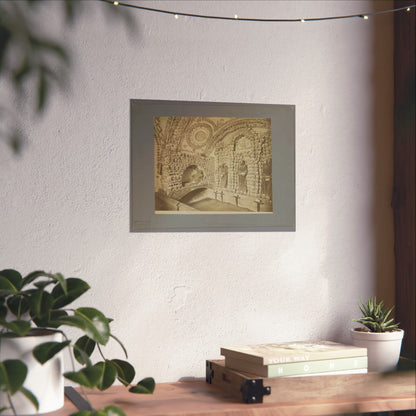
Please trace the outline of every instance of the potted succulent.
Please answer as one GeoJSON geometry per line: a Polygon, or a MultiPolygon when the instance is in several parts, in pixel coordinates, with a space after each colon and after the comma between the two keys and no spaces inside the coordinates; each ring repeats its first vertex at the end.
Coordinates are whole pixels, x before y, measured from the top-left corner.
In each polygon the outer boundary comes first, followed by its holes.
{"type": "MultiPolygon", "coordinates": [[[[111,320],[98,310],[91,307],[70,308],[71,303],[80,298],[90,287],[84,280],[75,277],[65,278],[61,273],[49,273],[42,271],[35,271],[24,277],[16,270],[8,269],[0,271],[0,414],[29,414],[49,412],[64,406],[64,386],[63,377],[81,386],[83,392],[84,388],[106,390],[118,380],[133,393],[152,393],[155,386],[153,378],[146,378],[131,387],[135,374],[135,368],[127,361],[127,352],[123,345],[110,330],[111,320]],[[118,343],[124,353],[126,359],[109,359],[104,356],[103,347],[111,339],[118,343]],[[63,373],[62,354],[66,348],[69,352],[72,363],[72,371],[63,373]],[[70,340],[64,331],[65,327],[77,328],[82,334],[74,341],[70,340]],[[91,357],[95,350],[100,358],[98,362],[93,363],[91,357]]],[[[108,406],[100,410],[100,415],[124,416],[124,412],[116,406],[108,406]]],[[[98,414],[93,411],[82,411],[82,416],[98,414]]]]}
{"type": "Polygon", "coordinates": [[[399,361],[402,341],[405,332],[399,328],[399,323],[395,323],[394,319],[390,315],[394,308],[385,309],[383,300],[378,303],[375,295],[364,303],[361,299],[359,305],[362,315],[359,319],[352,320],[365,326],[351,329],[352,340],[354,345],[367,348],[368,354],[368,370],[382,372],[391,371],[395,369],[399,361]]]}

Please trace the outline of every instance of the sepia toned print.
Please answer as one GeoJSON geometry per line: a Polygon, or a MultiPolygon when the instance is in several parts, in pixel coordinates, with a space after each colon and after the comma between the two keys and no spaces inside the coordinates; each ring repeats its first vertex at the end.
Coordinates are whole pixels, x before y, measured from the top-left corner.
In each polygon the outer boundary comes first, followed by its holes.
{"type": "Polygon", "coordinates": [[[238,214],[273,213],[272,178],[272,135],[270,118],[198,117],[181,117],[153,117],[154,136],[155,188],[155,214],[186,214],[238,214]]]}

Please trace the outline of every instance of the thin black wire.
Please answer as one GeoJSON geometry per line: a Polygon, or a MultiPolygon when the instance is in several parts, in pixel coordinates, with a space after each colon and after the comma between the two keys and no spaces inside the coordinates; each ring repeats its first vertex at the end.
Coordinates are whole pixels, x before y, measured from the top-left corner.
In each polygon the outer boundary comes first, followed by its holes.
{"type": "MultiPolygon", "coordinates": [[[[334,20],[354,18],[366,18],[376,15],[396,12],[404,10],[409,10],[416,7],[416,4],[411,5],[398,8],[374,12],[369,13],[326,17],[305,18],[289,19],[276,19],[254,18],[228,17],[220,16],[204,15],[181,12],[177,12],[160,9],[152,8],[121,2],[117,2],[117,6],[128,7],[141,10],[177,16],[192,17],[196,18],[220,20],[242,21],[259,22],[300,22],[317,21],[334,20]]],[[[111,0],[102,0],[100,1],[114,5],[115,2],[111,0]]]]}

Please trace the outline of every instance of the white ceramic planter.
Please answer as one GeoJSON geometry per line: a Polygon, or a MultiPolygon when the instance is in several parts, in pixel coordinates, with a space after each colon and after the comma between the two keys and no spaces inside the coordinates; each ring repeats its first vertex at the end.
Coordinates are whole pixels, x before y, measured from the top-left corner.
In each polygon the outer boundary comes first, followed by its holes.
{"type": "MultiPolygon", "coordinates": [[[[2,338],[0,349],[0,360],[13,359],[19,359],[25,362],[28,368],[28,372],[24,386],[28,389],[37,397],[39,404],[39,408],[38,413],[30,401],[19,392],[12,396],[13,405],[19,415],[30,415],[54,411],[62,407],[64,403],[64,383],[62,374],[63,368],[63,355],[61,351],[46,363],[42,365],[33,357],[32,352],[33,348],[39,344],[52,341],[62,342],[62,334],[54,331],[44,331],[42,334],[30,335],[24,337],[2,338]]],[[[2,405],[8,405],[7,397],[5,393],[0,393],[0,402],[2,405]]],[[[13,415],[12,409],[8,409],[1,415],[13,415]]]]}
{"type": "Polygon", "coordinates": [[[402,341],[404,334],[404,330],[398,330],[381,333],[358,331],[354,329],[351,329],[352,342],[356,346],[368,348],[368,371],[384,372],[394,370],[399,360],[402,341]]]}

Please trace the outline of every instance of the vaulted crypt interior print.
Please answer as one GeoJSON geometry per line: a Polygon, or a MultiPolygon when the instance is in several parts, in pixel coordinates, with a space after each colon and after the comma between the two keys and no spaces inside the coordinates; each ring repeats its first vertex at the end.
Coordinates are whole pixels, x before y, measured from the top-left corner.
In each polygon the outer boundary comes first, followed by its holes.
{"type": "Polygon", "coordinates": [[[270,118],[189,117],[153,117],[155,162],[155,214],[162,214],[206,214],[227,213],[238,214],[273,213],[272,194],[272,135],[270,118]]]}

